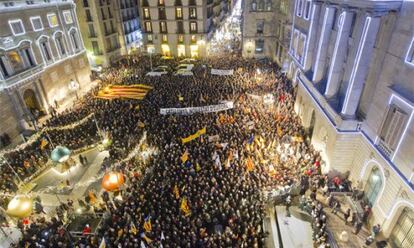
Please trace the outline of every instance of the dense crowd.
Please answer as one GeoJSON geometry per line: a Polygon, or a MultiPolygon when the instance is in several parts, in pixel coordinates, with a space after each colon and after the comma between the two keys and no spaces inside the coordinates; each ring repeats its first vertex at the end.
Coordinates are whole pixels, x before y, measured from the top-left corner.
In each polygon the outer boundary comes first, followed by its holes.
{"type": "MultiPolygon", "coordinates": [[[[106,163],[111,165],[112,169],[121,171],[127,178],[127,187],[115,195],[104,192],[97,201],[87,203],[103,213],[103,220],[95,235],[90,235],[88,230],[80,240],[74,241],[61,226],[67,220],[60,215],[46,220],[42,218],[22,227],[24,236],[19,247],[69,247],[73,244],[77,247],[98,247],[104,238],[107,247],[264,247],[266,234],[262,227],[265,211],[264,191],[297,185],[305,178],[311,179],[320,175],[321,157],[308,142],[305,131],[294,111],[295,89],[274,63],[231,57],[225,59],[213,58],[197,61],[193,77],[182,77],[171,75],[147,78],[145,74],[149,69],[148,57],[128,57],[102,75],[102,83],[83,98],[78,106],[53,117],[45,125],[49,127],[67,125],[80,120],[93,113],[102,132],[110,136],[114,143],[109,149],[110,158],[106,163]],[[110,101],[94,98],[98,90],[110,84],[128,85],[143,83],[154,87],[142,101],[119,99],[110,101]],[[159,109],[202,106],[218,104],[223,101],[234,101],[234,108],[226,111],[211,113],[199,113],[185,116],[173,115],[160,115],[159,109]],[[145,165],[140,160],[121,161],[137,145],[145,130],[147,134],[147,147],[154,147],[157,151],[145,165]],[[233,76],[216,76],[209,73],[210,67],[236,70],[233,76]],[[180,140],[206,127],[205,134],[185,144],[180,140]],[[267,103],[263,97],[269,93],[273,95],[267,103]],[[40,235],[44,230],[48,232],[48,236],[40,235]]],[[[54,143],[67,145],[72,150],[99,139],[95,123],[91,122],[67,132],[50,132],[49,136],[54,143]]],[[[33,163],[45,157],[50,150],[39,150],[39,144],[35,143],[21,153],[8,155],[14,166],[19,167],[24,160],[34,156],[33,163]]],[[[154,58],[154,64],[176,66],[179,61],[154,58]]]]}

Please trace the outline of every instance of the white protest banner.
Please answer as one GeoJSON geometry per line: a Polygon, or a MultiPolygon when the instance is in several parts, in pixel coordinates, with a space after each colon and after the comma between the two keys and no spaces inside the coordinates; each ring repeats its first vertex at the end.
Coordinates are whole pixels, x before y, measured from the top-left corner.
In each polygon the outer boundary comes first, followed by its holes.
{"type": "Polygon", "coordinates": [[[220,140],[220,136],[219,135],[216,135],[212,136],[208,136],[208,141],[211,142],[218,142],[220,140]]]}
{"type": "Polygon", "coordinates": [[[229,70],[215,69],[211,69],[211,74],[214,75],[226,76],[227,75],[233,75],[234,70],[233,69],[229,70]]]}
{"type": "Polygon", "coordinates": [[[224,101],[223,103],[215,105],[204,106],[200,107],[177,108],[161,108],[160,110],[160,114],[163,115],[171,114],[184,115],[191,115],[195,113],[206,113],[217,112],[226,110],[231,109],[234,107],[234,103],[231,101],[224,101]]]}

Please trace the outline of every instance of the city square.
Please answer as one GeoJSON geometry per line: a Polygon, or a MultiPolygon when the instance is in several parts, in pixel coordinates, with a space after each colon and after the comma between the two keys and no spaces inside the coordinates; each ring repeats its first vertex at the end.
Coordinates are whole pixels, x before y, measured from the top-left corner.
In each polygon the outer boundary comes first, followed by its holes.
{"type": "Polygon", "coordinates": [[[142,0],[45,0],[23,1],[0,1],[0,20],[5,26],[0,32],[0,217],[0,247],[97,247],[170,247],[293,247],[396,247],[409,248],[414,246],[414,172],[413,168],[414,136],[414,1],[389,1],[237,0],[142,0]]]}

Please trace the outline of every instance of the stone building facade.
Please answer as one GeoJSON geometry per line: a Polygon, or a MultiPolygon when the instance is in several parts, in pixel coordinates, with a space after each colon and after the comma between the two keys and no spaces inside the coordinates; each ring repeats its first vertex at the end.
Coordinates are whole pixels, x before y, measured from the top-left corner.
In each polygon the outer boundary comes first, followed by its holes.
{"type": "MultiPolygon", "coordinates": [[[[414,14],[414,1],[378,1],[332,0],[328,1],[296,0],[293,14],[292,35],[289,52],[292,61],[289,67],[288,74],[299,88],[294,109],[301,118],[310,135],[312,144],[321,151],[325,162],[323,172],[348,174],[354,185],[365,192],[366,203],[372,206],[371,224],[381,224],[383,233],[392,243],[393,247],[414,247],[414,241],[414,162],[413,158],[414,146],[414,14]]],[[[362,206],[355,203],[356,210],[362,206]]]]}
{"type": "Polygon", "coordinates": [[[293,1],[285,0],[244,0],[243,5],[242,43],[242,53],[243,57],[265,58],[270,58],[277,62],[280,67],[287,68],[290,60],[288,54],[292,16],[290,14],[293,7],[293,1]]]}
{"type": "Polygon", "coordinates": [[[74,1],[53,0],[21,1],[0,1],[0,22],[4,24],[0,30],[0,111],[1,115],[0,128],[0,134],[6,133],[14,140],[22,131],[28,128],[33,128],[35,119],[44,114],[48,114],[51,106],[60,105],[72,100],[76,97],[77,91],[90,82],[90,71],[82,39],[79,30],[74,1]]]}
{"type": "Polygon", "coordinates": [[[232,4],[231,0],[141,0],[139,8],[139,14],[142,26],[144,44],[147,51],[168,56],[178,56],[201,57],[206,55],[207,47],[208,42],[216,28],[231,10],[232,4]]]}

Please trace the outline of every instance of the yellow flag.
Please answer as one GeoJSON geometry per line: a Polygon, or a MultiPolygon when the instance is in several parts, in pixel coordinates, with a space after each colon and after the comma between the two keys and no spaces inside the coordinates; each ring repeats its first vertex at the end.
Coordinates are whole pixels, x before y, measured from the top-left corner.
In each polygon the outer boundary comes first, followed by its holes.
{"type": "Polygon", "coordinates": [[[49,143],[46,139],[42,139],[40,143],[40,149],[43,150],[48,144],[49,143]]]}
{"type": "Polygon", "coordinates": [[[146,232],[150,232],[152,229],[151,219],[149,218],[147,218],[144,223],[144,226],[143,226],[146,232]]]}
{"type": "Polygon", "coordinates": [[[189,136],[185,138],[182,138],[182,143],[184,144],[189,142],[197,138],[206,133],[206,127],[205,127],[201,129],[196,132],[196,133],[189,136]]]}
{"type": "Polygon", "coordinates": [[[173,189],[173,193],[174,193],[176,199],[178,200],[180,198],[179,189],[177,185],[175,185],[173,189]]]}
{"type": "Polygon", "coordinates": [[[132,221],[130,228],[131,232],[135,235],[136,235],[138,231],[134,223],[132,221]]]}
{"type": "Polygon", "coordinates": [[[251,158],[249,157],[246,161],[246,170],[249,172],[254,170],[254,164],[251,158]]]}
{"type": "Polygon", "coordinates": [[[189,156],[188,157],[189,154],[187,150],[186,150],[182,156],[181,155],[181,159],[182,163],[184,163],[188,160],[189,156]]]}
{"type": "Polygon", "coordinates": [[[199,166],[199,163],[196,163],[196,168],[195,168],[197,173],[198,172],[201,170],[200,164],[199,166]]]}
{"type": "Polygon", "coordinates": [[[145,124],[143,122],[139,121],[138,123],[138,127],[143,128],[145,127],[145,124]]]}
{"type": "Polygon", "coordinates": [[[188,216],[191,215],[191,211],[188,205],[188,202],[186,198],[184,197],[181,202],[180,207],[180,208],[182,211],[184,215],[184,216],[188,216]]]}

